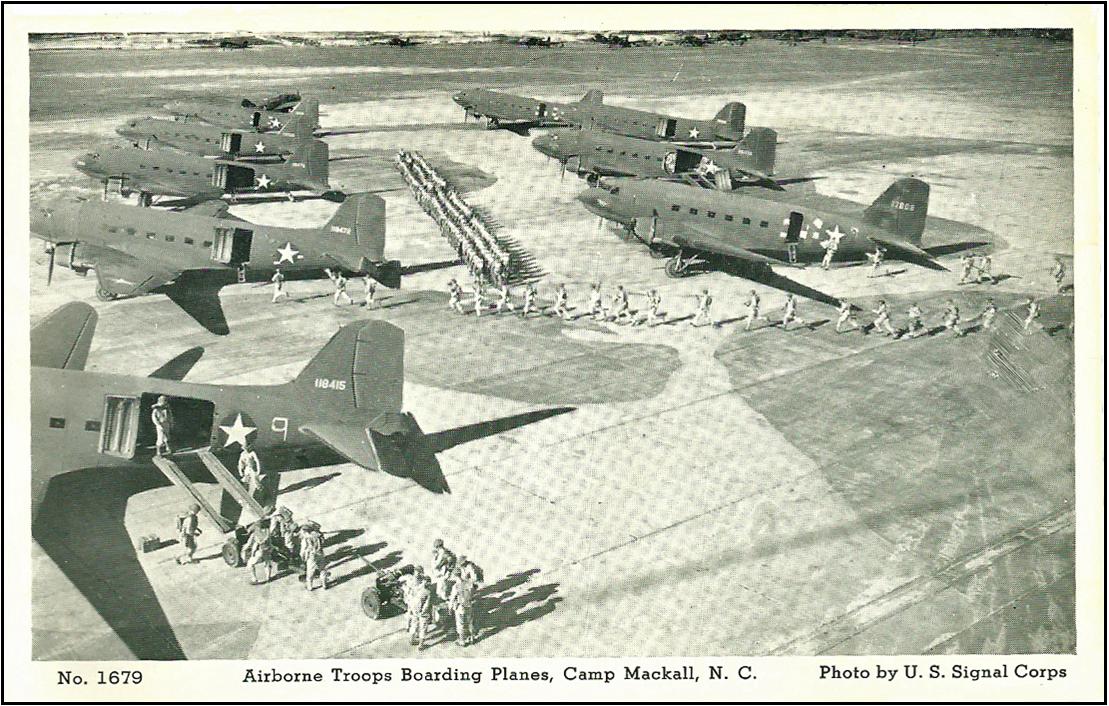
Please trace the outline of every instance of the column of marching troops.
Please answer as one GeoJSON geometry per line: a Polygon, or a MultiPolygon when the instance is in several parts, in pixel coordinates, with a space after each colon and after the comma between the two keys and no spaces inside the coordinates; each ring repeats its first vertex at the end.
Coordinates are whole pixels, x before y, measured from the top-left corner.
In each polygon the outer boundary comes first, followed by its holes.
{"type": "Polygon", "coordinates": [[[512,256],[491,233],[489,228],[482,218],[437,171],[430,167],[419,153],[402,151],[396,157],[397,167],[420,205],[438,224],[443,236],[467,266],[475,280],[492,283],[498,286],[505,284],[517,273],[517,264],[512,256]]]}

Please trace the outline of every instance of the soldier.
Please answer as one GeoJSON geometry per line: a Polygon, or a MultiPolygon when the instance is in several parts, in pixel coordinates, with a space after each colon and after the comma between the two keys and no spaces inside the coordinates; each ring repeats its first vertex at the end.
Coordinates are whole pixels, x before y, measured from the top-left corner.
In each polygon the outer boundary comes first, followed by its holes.
{"type": "MultiPolygon", "coordinates": [[[[436,595],[445,602],[449,594],[450,575],[456,564],[455,554],[445,547],[442,539],[436,539],[433,546],[433,572],[436,595]]],[[[436,610],[433,622],[438,622],[438,610],[436,610]]]]}
{"type": "Polygon", "coordinates": [[[242,444],[240,455],[238,461],[238,472],[241,480],[247,488],[249,493],[253,496],[261,485],[262,471],[260,460],[251,443],[248,441],[242,444]]]}
{"type": "Polygon", "coordinates": [[[821,267],[825,270],[829,270],[834,257],[838,249],[839,243],[839,238],[835,237],[831,237],[826,241],[822,242],[821,244],[825,249],[825,253],[822,260],[821,267]]]}
{"type": "Polygon", "coordinates": [[[992,275],[992,255],[986,254],[979,257],[978,268],[979,273],[977,280],[980,284],[984,279],[988,279],[991,284],[996,284],[997,282],[996,278],[992,275]]]}
{"type": "Polygon", "coordinates": [[[286,549],[291,554],[295,553],[294,548],[297,543],[296,540],[297,527],[293,520],[292,513],[287,507],[281,507],[271,514],[269,520],[269,529],[272,540],[276,542],[279,539],[286,549]]]}
{"type": "Polygon", "coordinates": [[[266,569],[266,583],[272,578],[272,547],[270,533],[265,522],[259,520],[252,525],[250,536],[243,550],[248,557],[247,566],[250,570],[252,584],[256,585],[264,582],[258,580],[256,569],[259,564],[264,564],[266,569]]]}
{"type": "Polygon", "coordinates": [[[166,395],[160,395],[157,399],[156,403],[152,406],[151,417],[156,433],[156,440],[155,451],[156,455],[168,455],[172,453],[170,445],[171,431],[174,422],[172,413],[166,395]]]}
{"type": "Polygon", "coordinates": [[[944,312],[944,320],[943,324],[945,329],[952,332],[957,336],[964,336],[965,332],[959,327],[960,317],[959,309],[953,300],[949,299],[944,312]]]}
{"type": "Polygon", "coordinates": [[[595,282],[591,288],[589,304],[590,309],[589,312],[595,320],[600,320],[604,318],[602,302],[601,284],[595,282]]]}
{"type": "Polygon", "coordinates": [[[324,551],[322,533],[318,524],[309,522],[302,529],[300,555],[305,564],[306,570],[305,576],[306,590],[310,591],[314,589],[315,576],[319,575],[323,590],[327,590],[328,586],[329,572],[326,567],[326,557],[324,551]]]}
{"type": "Polygon", "coordinates": [[[614,294],[611,301],[610,310],[613,322],[618,322],[621,318],[630,317],[630,312],[627,292],[622,285],[618,285],[617,290],[614,294]]]}
{"type": "Polygon", "coordinates": [[[794,294],[788,293],[783,312],[781,323],[783,330],[788,330],[788,326],[792,321],[796,321],[804,326],[805,321],[796,315],[796,300],[794,294]]]}
{"type": "Polygon", "coordinates": [[[448,283],[449,297],[449,307],[460,314],[465,314],[461,301],[462,289],[455,279],[452,278],[448,283]]]}
{"type": "Polygon", "coordinates": [[[464,647],[470,645],[474,641],[473,626],[473,610],[475,586],[462,578],[459,569],[455,568],[452,575],[453,580],[450,594],[448,598],[448,604],[454,615],[456,632],[456,644],[464,647]]]}
{"type": "Polygon", "coordinates": [[[981,328],[984,330],[990,330],[998,311],[993,299],[989,297],[986,301],[985,306],[978,318],[981,320],[981,328]]]}
{"type": "Polygon", "coordinates": [[[1054,265],[1051,272],[1053,279],[1055,280],[1057,292],[1062,292],[1064,286],[1063,283],[1065,276],[1066,268],[1062,258],[1056,256],[1054,265]]]}
{"type": "Polygon", "coordinates": [[[197,537],[202,531],[198,523],[199,504],[193,503],[186,512],[177,517],[177,531],[180,543],[185,549],[185,553],[175,559],[177,564],[197,564],[194,554],[197,548],[197,537]]]}
{"type": "Polygon", "coordinates": [[[691,322],[691,326],[698,326],[703,325],[707,321],[708,324],[715,326],[716,322],[711,317],[709,312],[712,302],[712,298],[707,289],[703,289],[700,295],[697,295],[698,303],[696,312],[691,322]]]}
{"type": "Polygon", "coordinates": [[[885,249],[880,246],[876,245],[876,250],[872,253],[867,253],[867,256],[871,263],[871,273],[867,276],[871,278],[879,276],[878,273],[884,259],[885,249]]]}
{"type": "Polygon", "coordinates": [[[521,317],[526,318],[531,313],[537,311],[535,304],[535,298],[537,294],[537,291],[533,283],[529,283],[525,288],[524,295],[524,300],[523,307],[521,311],[521,317]]]}
{"type": "Polygon", "coordinates": [[[289,298],[288,294],[284,289],[283,285],[285,277],[279,267],[275,272],[271,279],[273,286],[273,291],[271,303],[275,303],[282,297],[289,298]]]}
{"type": "Polygon", "coordinates": [[[1029,297],[1024,304],[1028,307],[1028,312],[1023,324],[1023,329],[1027,334],[1035,320],[1039,317],[1040,309],[1039,303],[1033,298],[1029,297]]]}
{"type": "Polygon", "coordinates": [[[485,294],[484,289],[484,284],[480,277],[475,281],[474,290],[474,310],[475,314],[479,319],[484,306],[483,298],[485,294]]]}
{"type": "Polygon", "coordinates": [[[753,288],[746,303],[747,311],[745,330],[750,332],[753,322],[757,319],[767,321],[767,317],[760,314],[760,309],[761,299],[756,291],[753,288]]]}
{"type": "Polygon", "coordinates": [[[417,617],[415,609],[415,591],[424,573],[422,566],[415,566],[412,573],[402,575],[398,580],[404,602],[407,621],[407,631],[413,644],[415,644],[417,617]]]}
{"type": "Polygon", "coordinates": [[[976,260],[972,259],[970,255],[964,253],[960,258],[961,268],[961,276],[959,282],[960,285],[965,284],[970,282],[973,270],[975,269],[976,260]]]}
{"type": "Polygon", "coordinates": [[[364,304],[366,308],[370,308],[374,306],[376,293],[377,283],[374,278],[367,274],[363,276],[364,296],[364,304]]]}
{"type": "Polygon", "coordinates": [[[341,299],[345,298],[348,304],[353,304],[353,300],[346,291],[347,284],[347,280],[341,271],[335,273],[333,281],[335,288],[333,303],[338,306],[341,299]]]}
{"type": "Polygon", "coordinates": [[[564,320],[568,319],[567,301],[568,303],[568,293],[564,282],[560,284],[556,291],[554,309],[554,313],[564,320]]]}
{"type": "Polygon", "coordinates": [[[923,312],[915,302],[910,305],[907,311],[908,320],[908,329],[906,333],[906,338],[915,338],[925,333],[925,328],[922,320],[923,312]]]}
{"type": "Polygon", "coordinates": [[[872,311],[875,315],[875,319],[872,326],[874,330],[882,331],[883,335],[896,335],[895,331],[891,326],[888,307],[885,300],[879,300],[878,304],[878,308],[872,311]]]}
{"type": "Polygon", "coordinates": [[[480,588],[484,580],[483,570],[464,555],[460,555],[458,559],[458,566],[462,580],[467,581],[477,588],[480,588]]]}
{"type": "Polygon", "coordinates": [[[647,302],[646,311],[644,316],[636,321],[636,325],[645,323],[649,326],[653,327],[657,324],[659,317],[659,311],[661,304],[661,298],[657,289],[652,289],[647,292],[646,298],[647,302]]]}
{"type": "Polygon", "coordinates": [[[502,312],[506,306],[510,311],[515,312],[515,308],[511,300],[511,291],[507,284],[501,283],[499,287],[499,298],[496,304],[498,314],[502,312]]]}
{"type": "Polygon", "coordinates": [[[420,576],[418,581],[414,585],[410,594],[415,628],[412,644],[417,645],[419,649],[423,650],[428,629],[433,617],[432,593],[430,589],[430,580],[425,576],[420,576]]]}
{"type": "Polygon", "coordinates": [[[837,334],[842,332],[843,324],[850,323],[855,330],[860,328],[858,320],[852,313],[852,305],[846,301],[841,301],[838,310],[838,316],[835,328],[837,334]]]}

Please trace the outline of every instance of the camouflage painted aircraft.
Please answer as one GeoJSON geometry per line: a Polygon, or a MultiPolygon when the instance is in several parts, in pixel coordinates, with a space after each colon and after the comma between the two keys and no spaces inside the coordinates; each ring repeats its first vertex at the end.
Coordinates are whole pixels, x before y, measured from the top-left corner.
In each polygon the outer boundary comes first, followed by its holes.
{"type": "Polygon", "coordinates": [[[632,176],[656,178],[670,178],[703,175],[715,181],[718,187],[729,191],[734,184],[752,184],[780,190],[781,186],[770,177],[774,171],[777,140],[777,132],[768,128],[754,128],[732,149],[709,149],[628,137],[595,130],[559,128],[534,138],[532,145],[536,150],[559,161],[565,169],[587,178],[592,184],[599,176],[632,176]]]}
{"type": "Polygon", "coordinates": [[[536,127],[569,126],[590,128],[627,136],[657,141],[705,143],[723,142],[733,144],[744,138],[745,106],[738,102],[727,103],[712,120],[687,119],[623,107],[604,105],[602,91],[590,90],[579,102],[557,103],[483,89],[470,89],[456,93],[452,100],[465,109],[465,116],[486,117],[489,129],[501,127],[521,131],[536,127]]]}
{"type": "Polygon", "coordinates": [[[385,202],[375,194],[356,194],[347,199],[322,228],[296,229],[252,224],[228,213],[225,202],[211,201],[178,212],[142,208],[102,201],[60,202],[31,215],[31,232],[47,243],[49,284],[56,263],[83,276],[91,269],[97,271],[97,298],[107,300],[162,292],[214,334],[227,334],[228,328],[219,298],[219,288],[232,283],[269,281],[278,268],[289,279],[319,278],[325,268],[356,274],[368,274],[390,288],[400,287],[400,263],[385,259],[385,202]]]}
{"type": "Polygon", "coordinates": [[[203,122],[145,117],[131,119],[115,131],[135,144],[147,148],[161,144],[203,156],[247,160],[290,156],[301,142],[313,140],[318,119],[318,99],[306,99],[293,110],[280,130],[274,132],[260,133],[254,131],[224,128],[203,122]]]}
{"type": "Polygon", "coordinates": [[[272,200],[274,196],[304,191],[315,197],[341,201],[343,194],[329,188],[329,150],[327,144],[318,140],[306,140],[299,143],[286,161],[263,164],[258,162],[212,159],[173,149],[144,149],[133,146],[106,146],[78,157],[72,163],[77,170],[102,182],[105,192],[115,192],[125,196],[137,192],[141,206],[150,206],[154,196],[183,197],[193,203],[222,198],[259,197],[272,200]]]}
{"type": "MultiPolygon", "coordinates": [[[[404,331],[386,322],[370,320],[343,326],[292,381],[276,385],[216,385],[182,382],[203,349],[189,350],[145,377],[84,371],[98,316],[88,304],[71,302],[38,323],[31,331],[31,415],[32,535],[35,542],[108,626],[81,633],[83,620],[67,626],[67,635],[36,636],[35,642],[75,641],[80,652],[68,655],[77,659],[182,659],[187,657],[136,555],[135,544],[123,523],[127,504],[133,495],[167,484],[166,477],[187,489],[194,483],[226,478],[243,444],[250,443],[263,460],[267,481],[255,498],[265,508],[273,507],[283,471],[347,463],[409,479],[435,494],[450,491],[435,454],[451,447],[570,411],[566,408],[545,409],[426,435],[403,405],[404,331]],[[172,415],[171,454],[155,457],[151,408],[159,396],[166,396],[172,415]]],[[[222,532],[233,528],[242,510],[222,480],[225,491],[218,512],[208,502],[201,506],[222,532]]]]}
{"type": "Polygon", "coordinates": [[[214,100],[184,101],[175,101],[165,104],[164,108],[171,113],[187,119],[198,119],[212,124],[235,129],[253,130],[261,132],[279,130],[285,125],[288,114],[301,102],[299,96],[289,94],[271,99],[262,105],[255,104],[247,98],[238,103],[214,100]]]}
{"type": "Polygon", "coordinates": [[[899,178],[868,207],[860,211],[811,202],[806,194],[773,192],[765,190],[728,192],[666,181],[617,178],[600,182],[577,197],[594,215],[621,224],[654,251],[666,255],[673,254],[665,266],[670,277],[685,277],[710,258],[722,258],[750,265],[798,264],[822,260],[829,240],[838,241],[835,263],[864,261],[878,245],[888,250],[890,256],[934,269],[944,269],[921,244],[927,216],[929,184],[914,178],[899,178]]]}

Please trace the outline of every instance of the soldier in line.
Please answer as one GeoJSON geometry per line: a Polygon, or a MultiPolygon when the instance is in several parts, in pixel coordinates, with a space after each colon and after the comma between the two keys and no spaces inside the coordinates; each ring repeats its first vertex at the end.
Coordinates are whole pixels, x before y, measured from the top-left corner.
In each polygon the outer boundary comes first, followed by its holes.
{"type": "Polygon", "coordinates": [[[565,283],[560,283],[556,291],[554,309],[555,314],[564,320],[568,319],[567,301],[568,303],[568,294],[565,283]]]}
{"type": "Polygon", "coordinates": [[[876,250],[872,253],[867,253],[867,256],[871,263],[871,273],[867,276],[870,278],[877,277],[881,266],[884,260],[884,257],[886,250],[880,246],[876,246],[876,250]]]}
{"type": "Polygon", "coordinates": [[[657,289],[653,288],[647,292],[646,297],[647,302],[644,316],[637,319],[634,323],[637,325],[646,324],[652,327],[658,324],[659,316],[659,311],[661,304],[661,298],[657,289]]]}
{"type": "Polygon", "coordinates": [[[255,585],[267,582],[272,578],[272,547],[270,534],[266,523],[260,520],[252,524],[250,536],[243,550],[247,557],[247,566],[250,570],[251,578],[251,583],[255,585]],[[259,564],[264,564],[266,571],[266,582],[259,581],[256,570],[259,564]]]}
{"type": "Polygon", "coordinates": [[[984,308],[978,317],[981,322],[981,328],[984,330],[990,330],[996,317],[998,310],[992,298],[987,298],[984,308]]]}
{"type": "Polygon", "coordinates": [[[745,331],[750,331],[753,323],[756,319],[760,320],[767,321],[767,317],[760,314],[760,310],[761,300],[756,290],[752,289],[746,303],[747,313],[746,318],[745,331]]]}
{"type": "Polygon", "coordinates": [[[474,641],[473,622],[475,585],[462,579],[460,569],[456,566],[452,573],[452,586],[447,601],[449,608],[454,615],[456,634],[456,644],[464,647],[470,645],[474,641]]]}
{"type": "Polygon", "coordinates": [[[591,286],[589,305],[589,314],[596,320],[602,320],[604,316],[602,301],[601,287],[599,283],[595,283],[591,286]]]}
{"type": "Polygon", "coordinates": [[[315,586],[315,576],[319,575],[323,590],[328,589],[329,572],[326,566],[326,558],[323,543],[323,536],[319,525],[310,521],[301,527],[301,548],[300,555],[305,564],[306,570],[305,576],[306,590],[311,591],[315,586]]]}
{"type": "Polygon", "coordinates": [[[954,301],[949,298],[944,313],[944,319],[943,323],[945,330],[953,332],[957,336],[964,336],[965,332],[959,327],[960,319],[960,313],[958,308],[954,301]]]}
{"type": "MultiPolygon", "coordinates": [[[[960,256],[961,274],[959,284],[965,284],[971,281],[972,274],[975,268],[976,259],[965,253],[960,256]]],[[[974,279],[978,282],[978,277],[974,279]]]]}
{"type": "Polygon", "coordinates": [[[347,281],[341,271],[333,272],[329,269],[325,269],[325,272],[334,285],[334,293],[333,304],[338,306],[341,298],[345,298],[348,304],[353,304],[353,300],[346,291],[347,281]]]}
{"type": "Polygon", "coordinates": [[[1028,312],[1022,326],[1025,333],[1029,332],[1032,325],[1039,316],[1040,314],[1040,305],[1033,297],[1029,297],[1024,304],[1028,307],[1028,312]]]}
{"type": "Polygon", "coordinates": [[[171,432],[174,422],[172,413],[166,395],[160,395],[152,408],[151,417],[156,433],[155,455],[167,455],[173,453],[170,446],[171,432]]]}
{"type": "Polygon", "coordinates": [[[484,308],[484,297],[485,293],[484,288],[484,283],[480,277],[476,279],[473,292],[474,294],[474,313],[479,319],[484,308]]]}
{"type": "Polygon", "coordinates": [[[908,329],[906,333],[906,338],[914,338],[924,334],[926,330],[922,320],[923,313],[919,306],[914,301],[907,310],[908,320],[908,329]]]}
{"type": "Polygon", "coordinates": [[[535,304],[535,299],[537,292],[533,283],[528,283],[524,292],[524,300],[523,307],[521,311],[521,317],[526,319],[530,312],[531,313],[537,311],[535,304]]]}
{"type": "Polygon", "coordinates": [[[888,307],[885,300],[879,300],[878,304],[878,308],[872,311],[875,315],[875,319],[872,326],[873,329],[881,331],[885,335],[895,336],[896,332],[891,325],[888,307]]]}
{"type": "Polygon", "coordinates": [[[842,328],[844,324],[850,323],[853,329],[859,329],[860,327],[858,320],[852,313],[852,305],[846,301],[841,301],[838,310],[838,316],[835,327],[836,334],[843,332],[842,328]]]}
{"type": "Polygon", "coordinates": [[[288,294],[284,289],[283,285],[285,277],[279,267],[275,272],[271,279],[273,286],[273,291],[271,303],[275,303],[282,297],[289,298],[288,294]]]}
{"type": "Polygon", "coordinates": [[[202,531],[198,523],[199,504],[193,503],[186,512],[177,517],[177,531],[180,544],[185,548],[185,552],[176,558],[176,564],[197,564],[194,554],[197,548],[197,537],[202,531]]]}
{"type": "Polygon", "coordinates": [[[466,314],[461,303],[462,288],[453,277],[447,284],[449,295],[449,308],[460,314],[466,314]]]}
{"type": "Polygon", "coordinates": [[[796,299],[794,294],[788,293],[783,312],[781,323],[783,331],[788,330],[789,323],[796,321],[800,324],[804,325],[805,321],[796,315],[796,299]]]}
{"type": "Polygon", "coordinates": [[[622,284],[618,285],[617,289],[612,298],[610,306],[610,313],[614,322],[618,322],[620,319],[631,316],[628,299],[628,295],[622,284]]]}
{"type": "Polygon", "coordinates": [[[1065,278],[1066,268],[1062,258],[1056,256],[1054,265],[1051,272],[1053,279],[1055,280],[1057,292],[1062,292],[1064,287],[1063,283],[1065,278]]]}
{"type": "Polygon", "coordinates": [[[977,279],[978,283],[988,279],[991,284],[996,284],[997,280],[992,274],[992,256],[987,253],[976,259],[977,263],[978,275],[977,279]]]}
{"type": "Polygon", "coordinates": [[[838,249],[839,243],[839,239],[831,236],[828,240],[821,243],[825,250],[821,265],[822,269],[829,270],[834,257],[838,249]]]}
{"type": "Polygon", "coordinates": [[[496,304],[498,314],[502,312],[506,307],[515,314],[515,308],[511,300],[511,291],[507,284],[501,282],[499,288],[499,298],[496,304]]]}
{"type": "Polygon", "coordinates": [[[364,296],[364,304],[366,308],[370,308],[374,306],[375,302],[377,283],[375,279],[368,274],[363,276],[364,296]]]}
{"type": "Polygon", "coordinates": [[[716,322],[710,317],[710,309],[712,302],[712,298],[709,293],[708,289],[704,289],[697,297],[698,303],[696,312],[691,322],[691,326],[700,326],[706,323],[715,326],[716,322]]]}
{"type": "Polygon", "coordinates": [[[261,486],[262,472],[260,460],[251,443],[246,441],[242,446],[237,465],[240,479],[246,487],[252,497],[261,486]]]}

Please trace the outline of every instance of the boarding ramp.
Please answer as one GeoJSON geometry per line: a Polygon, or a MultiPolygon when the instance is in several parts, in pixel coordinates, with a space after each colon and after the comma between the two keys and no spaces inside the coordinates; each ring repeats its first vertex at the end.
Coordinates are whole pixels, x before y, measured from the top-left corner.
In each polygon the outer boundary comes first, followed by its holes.
{"type": "Polygon", "coordinates": [[[267,514],[263,507],[256,501],[238,479],[209,449],[205,448],[195,452],[200,459],[222,487],[244,510],[248,510],[254,514],[256,519],[260,519],[267,514]]]}
{"type": "Polygon", "coordinates": [[[232,522],[218,513],[190,480],[185,475],[174,461],[164,456],[153,456],[153,463],[172,483],[186,491],[200,507],[205,514],[224,534],[235,528],[232,522]]]}

